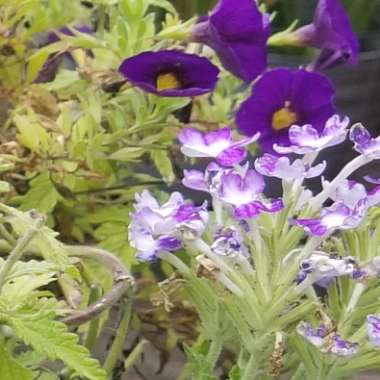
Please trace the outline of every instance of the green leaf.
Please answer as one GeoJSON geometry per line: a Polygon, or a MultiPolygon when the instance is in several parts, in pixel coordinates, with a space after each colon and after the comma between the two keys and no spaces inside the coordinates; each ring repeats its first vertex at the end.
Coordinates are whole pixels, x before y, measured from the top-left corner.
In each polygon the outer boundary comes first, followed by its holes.
{"type": "MultiPolygon", "coordinates": [[[[58,321],[54,320],[55,315],[52,311],[34,312],[24,310],[24,312],[13,313],[8,315],[7,321],[13,329],[15,333],[29,345],[38,352],[42,353],[52,360],[62,360],[65,364],[79,375],[91,380],[106,380],[106,373],[101,367],[97,360],[90,357],[90,353],[85,347],[78,344],[78,336],[67,331],[66,325],[58,321]]],[[[13,380],[20,377],[14,377],[13,380]]]]}
{"type": "Polygon", "coordinates": [[[34,373],[30,370],[24,367],[14,359],[4,347],[0,346],[0,368],[1,380],[31,380],[35,377],[34,373]]]}
{"type": "Polygon", "coordinates": [[[203,380],[216,380],[216,378],[209,363],[207,359],[207,349],[205,350],[202,346],[196,350],[189,347],[185,345],[185,352],[192,371],[192,379],[203,380]]]}
{"type": "Polygon", "coordinates": [[[39,50],[34,54],[30,57],[27,68],[27,79],[29,83],[32,83],[44,65],[50,54],[47,50],[42,49],[40,50],[39,50]]]}
{"type": "Polygon", "coordinates": [[[150,154],[154,162],[156,167],[159,171],[165,181],[169,183],[173,182],[175,180],[175,176],[173,170],[172,164],[167,151],[161,150],[154,150],[150,152],[150,154]]]}
{"type": "Polygon", "coordinates": [[[169,1],[165,0],[149,0],[150,4],[152,5],[163,9],[170,13],[175,14],[177,13],[175,8],[174,7],[169,1]]]}
{"type": "Polygon", "coordinates": [[[109,156],[109,159],[114,160],[116,160],[126,162],[135,160],[142,156],[145,152],[144,148],[138,147],[125,147],[115,152],[109,156]]]}
{"type": "Polygon", "coordinates": [[[10,191],[10,187],[9,183],[4,181],[0,181],[0,193],[10,192],[8,191],[10,191]]]}
{"type": "Polygon", "coordinates": [[[49,213],[54,209],[58,201],[62,199],[61,195],[60,195],[51,181],[48,171],[40,174],[36,177],[30,182],[30,189],[25,195],[14,198],[18,202],[20,202],[20,209],[25,211],[33,209],[39,210],[40,212],[49,213]]]}

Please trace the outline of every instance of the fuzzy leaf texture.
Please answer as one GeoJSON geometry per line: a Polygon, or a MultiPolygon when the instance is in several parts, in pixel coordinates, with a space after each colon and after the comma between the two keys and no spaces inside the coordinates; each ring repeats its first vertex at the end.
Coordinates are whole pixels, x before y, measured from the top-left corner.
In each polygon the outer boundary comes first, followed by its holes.
{"type": "MultiPolygon", "coordinates": [[[[12,327],[14,331],[25,343],[29,345],[38,352],[42,353],[52,360],[61,360],[71,369],[75,371],[78,375],[90,380],[106,380],[106,373],[101,367],[98,361],[90,357],[89,351],[78,343],[78,336],[72,333],[68,332],[66,325],[54,319],[55,313],[49,310],[37,311],[25,309],[16,313],[1,316],[6,318],[6,322],[12,327]]],[[[15,376],[13,379],[20,378],[15,376]]]]}
{"type": "Polygon", "coordinates": [[[14,380],[18,379],[23,380],[31,380],[35,377],[34,373],[17,362],[4,347],[0,346],[0,372],[2,380],[14,380]]]}

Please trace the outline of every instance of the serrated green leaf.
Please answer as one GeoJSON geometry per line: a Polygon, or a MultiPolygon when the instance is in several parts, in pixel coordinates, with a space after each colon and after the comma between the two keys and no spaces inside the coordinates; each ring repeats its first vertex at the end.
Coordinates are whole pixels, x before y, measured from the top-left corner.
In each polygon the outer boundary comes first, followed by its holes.
{"type": "Polygon", "coordinates": [[[15,333],[36,351],[42,353],[52,360],[62,360],[65,364],[79,375],[91,380],[106,380],[106,373],[101,367],[98,361],[90,357],[89,351],[83,346],[79,345],[77,335],[68,332],[66,325],[58,321],[54,320],[54,313],[47,311],[40,313],[26,311],[23,313],[13,313],[8,315],[7,321],[14,330],[15,333]]]}
{"type": "Polygon", "coordinates": [[[23,366],[14,359],[5,348],[0,345],[0,370],[1,380],[32,380],[35,376],[33,372],[23,366]]]}
{"type": "Polygon", "coordinates": [[[206,357],[208,352],[204,352],[204,347],[199,348],[201,349],[196,350],[185,345],[184,345],[186,356],[191,367],[192,373],[192,379],[203,380],[217,380],[208,361],[206,357]]]}
{"type": "Polygon", "coordinates": [[[37,76],[44,65],[50,54],[47,50],[41,49],[31,56],[28,63],[27,72],[27,79],[29,83],[32,83],[33,81],[37,76]]]}
{"type": "Polygon", "coordinates": [[[44,172],[46,173],[42,173],[33,179],[30,183],[30,189],[25,195],[15,198],[16,202],[20,202],[20,209],[25,211],[33,209],[37,209],[41,212],[47,213],[51,212],[54,208],[58,201],[62,199],[61,195],[59,194],[51,180],[48,172],[44,172]]]}
{"type": "Polygon", "coordinates": [[[146,151],[142,148],[138,147],[125,147],[115,152],[109,156],[109,159],[114,160],[123,161],[127,161],[126,162],[135,160],[142,156],[145,152],[146,151]]]}
{"type": "Polygon", "coordinates": [[[150,0],[150,4],[152,5],[163,9],[170,13],[175,14],[176,14],[176,10],[172,4],[169,1],[165,0],[150,0]]]}

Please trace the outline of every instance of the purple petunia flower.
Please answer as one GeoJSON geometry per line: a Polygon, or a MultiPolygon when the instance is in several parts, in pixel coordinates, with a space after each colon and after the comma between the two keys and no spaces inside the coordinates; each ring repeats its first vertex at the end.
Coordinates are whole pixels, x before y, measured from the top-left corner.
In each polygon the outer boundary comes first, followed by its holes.
{"type": "Polygon", "coordinates": [[[246,82],[250,82],[263,72],[266,67],[267,63],[266,43],[270,33],[270,24],[268,15],[262,14],[259,10],[255,1],[249,0],[220,0],[209,16],[202,17],[199,23],[195,25],[192,31],[192,41],[203,43],[214,49],[224,67],[235,75],[246,82]]]}
{"type": "Polygon", "coordinates": [[[311,168],[309,165],[304,164],[302,160],[298,159],[294,160],[291,164],[289,157],[281,157],[275,156],[267,153],[255,160],[255,167],[258,172],[264,175],[289,180],[300,178],[312,178],[318,176],[325,170],[326,166],[326,162],[321,163],[311,168]]]}
{"type": "Polygon", "coordinates": [[[281,145],[289,145],[288,128],[295,124],[310,124],[318,131],[322,131],[328,118],[334,114],[335,108],[332,102],[335,91],[329,79],[321,74],[300,70],[292,70],[283,68],[266,71],[254,86],[252,95],[241,105],[237,115],[236,122],[241,131],[251,137],[258,132],[262,133],[259,141],[263,150],[271,152],[274,143],[281,145]]]}
{"type": "Polygon", "coordinates": [[[374,346],[379,347],[380,347],[380,320],[379,316],[375,315],[368,315],[367,318],[367,329],[368,337],[370,341],[374,346]]]}
{"type": "Polygon", "coordinates": [[[135,56],[125,59],[122,63],[119,69],[120,73],[136,86],[146,91],[160,96],[173,97],[188,97],[200,95],[213,91],[217,83],[219,71],[217,67],[211,63],[208,59],[192,54],[187,54],[177,50],[164,50],[156,52],[144,52],[135,56]]]}
{"type": "Polygon", "coordinates": [[[356,354],[358,350],[358,344],[347,341],[341,338],[339,334],[334,331],[329,331],[329,328],[322,323],[318,328],[314,328],[308,323],[304,322],[300,322],[297,327],[297,333],[306,339],[310,343],[319,349],[322,353],[329,353],[341,357],[350,357],[356,354]]]}
{"type": "Polygon", "coordinates": [[[342,257],[335,255],[329,255],[322,252],[314,252],[311,256],[300,263],[300,270],[297,283],[299,284],[303,283],[302,288],[311,285],[315,283],[320,286],[327,288],[333,281],[337,277],[352,275],[357,267],[356,260],[352,257],[342,257]]]}
{"type": "Polygon", "coordinates": [[[232,171],[223,173],[220,180],[219,198],[224,202],[233,206],[233,211],[235,219],[246,219],[258,216],[261,212],[277,212],[283,208],[283,204],[281,199],[277,199],[265,202],[260,199],[265,186],[264,180],[262,175],[251,169],[240,172],[232,171]]]}
{"type": "Polygon", "coordinates": [[[326,148],[339,144],[345,140],[348,131],[347,128],[349,124],[349,118],[345,117],[342,121],[338,115],[334,115],[327,120],[323,130],[319,131],[314,128],[310,125],[304,125],[302,126],[294,125],[289,128],[289,140],[292,145],[288,146],[284,146],[276,144],[273,147],[276,152],[282,154],[288,154],[293,153],[302,155],[313,152],[318,152],[326,148]]]}
{"type": "Polygon", "coordinates": [[[307,219],[297,219],[293,222],[303,227],[308,234],[318,236],[325,236],[336,229],[351,229],[357,227],[361,222],[368,208],[368,200],[364,198],[357,203],[353,209],[350,208],[342,202],[336,202],[330,207],[324,208],[321,213],[320,217],[307,219]]]}
{"type": "Polygon", "coordinates": [[[358,123],[353,126],[350,130],[349,136],[350,140],[354,142],[354,149],[360,153],[372,159],[380,159],[380,137],[372,138],[370,134],[366,128],[362,124],[358,123]]]}
{"type": "Polygon", "coordinates": [[[206,133],[203,133],[193,128],[184,128],[177,137],[181,143],[181,152],[188,157],[203,157],[216,158],[216,160],[220,165],[227,166],[233,166],[241,162],[246,156],[246,151],[243,147],[256,141],[259,137],[259,133],[250,138],[246,138],[233,143],[231,130],[228,128],[224,128],[206,133]]]}
{"type": "Polygon", "coordinates": [[[355,33],[353,32],[350,20],[339,0],[319,0],[312,24],[307,25],[293,32],[293,36],[300,44],[310,46],[321,49],[320,54],[316,62],[315,67],[321,69],[325,69],[341,62],[346,62],[352,65],[357,63],[359,51],[359,42],[355,33]]]}

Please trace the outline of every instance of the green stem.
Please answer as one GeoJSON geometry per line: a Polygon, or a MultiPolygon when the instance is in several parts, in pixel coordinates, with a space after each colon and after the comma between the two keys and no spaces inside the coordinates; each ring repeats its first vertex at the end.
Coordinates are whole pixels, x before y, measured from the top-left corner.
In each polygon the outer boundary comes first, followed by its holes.
{"type": "Polygon", "coordinates": [[[34,215],[35,220],[34,224],[29,228],[23,236],[19,238],[15,246],[8,256],[8,258],[0,270],[0,292],[5,283],[8,274],[16,262],[19,261],[27,247],[39,231],[45,222],[45,218],[38,214],[34,215]]]}
{"type": "Polygon", "coordinates": [[[123,317],[118,328],[117,333],[109,352],[106,358],[103,366],[108,375],[111,375],[114,368],[122,353],[126,337],[128,332],[131,315],[131,301],[129,300],[126,307],[123,317]]]}
{"type": "Polygon", "coordinates": [[[7,242],[12,246],[14,246],[16,243],[16,239],[8,232],[4,226],[0,224],[0,233],[7,242]]]}
{"type": "Polygon", "coordinates": [[[251,354],[248,362],[245,368],[242,376],[240,380],[252,380],[256,377],[254,374],[256,367],[256,363],[255,356],[251,354]]]}
{"type": "Polygon", "coordinates": [[[128,356],[124,363],[124,368],[126,372],[130,369],[142,354],[144,349],[144,347],[148,342],[147,340],[143,339],[134,347],[132,351],[128,356]]]}
{"type": "Polygon", "coordinates": [[[222,350],[223,346],[221,340],[217,339],[216,339],[212,341],[210,345],[206,360],[208,361],[212,369],[213,368],[214,368],[222,350]]]}
{"type": "MultiPolygon", "coordinates": [[[[99,330],[100,320],[99,322],[99,317],[92,319],[89,325],[84,345],[86,347],[91,351],[95,344],[98,336],[99,330]]],[[[93,284],[90,288],[89,303],[90,305],[99,299],[101,295],[101,292],[99,286],[95,284],[93,284]]]]}

